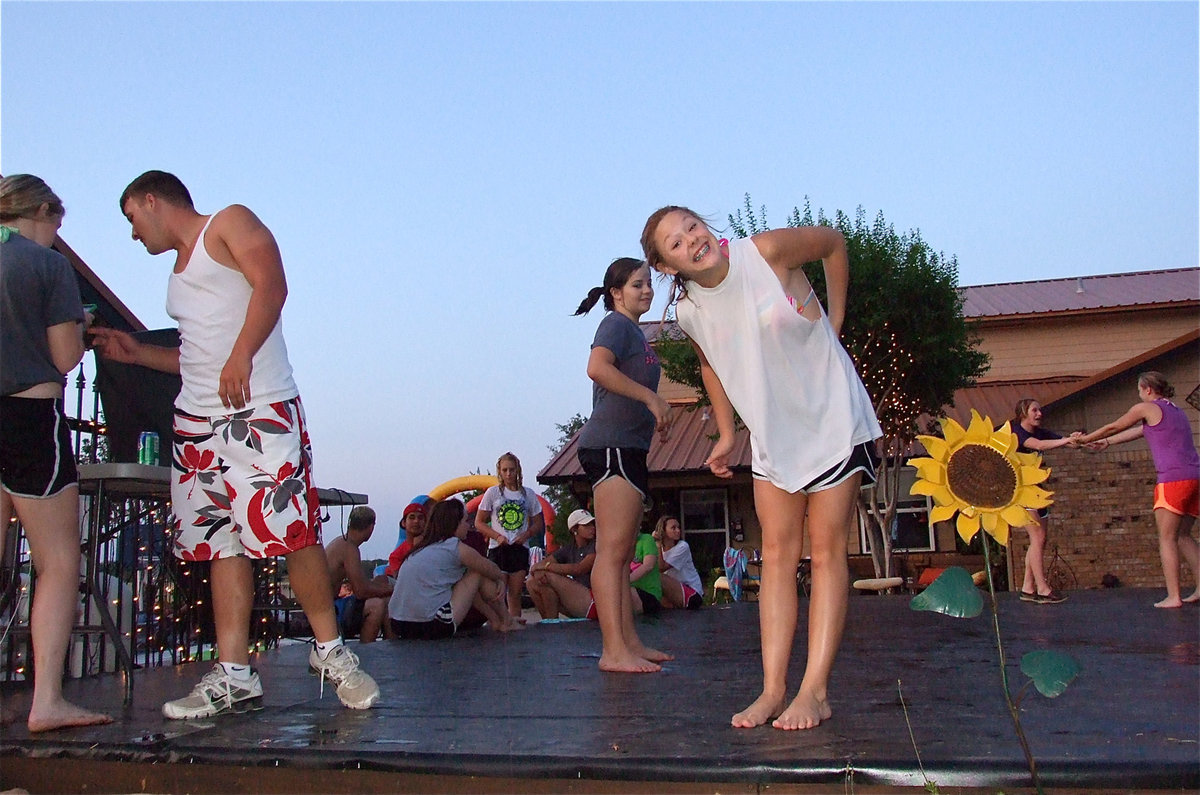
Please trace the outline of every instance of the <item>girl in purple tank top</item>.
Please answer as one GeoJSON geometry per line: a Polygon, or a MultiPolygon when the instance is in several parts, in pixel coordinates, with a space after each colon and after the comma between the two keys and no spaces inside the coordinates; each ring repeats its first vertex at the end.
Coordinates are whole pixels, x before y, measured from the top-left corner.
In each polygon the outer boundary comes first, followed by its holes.
{"type": "Polygon", "coordinates": [[[1157,472],[1153,509],[1159,537],[1159,547],[1167,593],[1166,598],[1156,603],[1155,608],[1179,608],[1183,603],[1200,601],[1200,583],[1190,596],[1180,598],[1180,556],[1185,559],[1195,578],[1200,570],[1200,547],[1190,533],[1200,509],[1200,456],[1197,452],[1190,422],[1182,409],[1170,402],[1175,390],[1161,373],[1151,371],[1141,374],[1138,379],[1139,402],[1118,419],[1089,434],[1078,436],[1079,444],[1097,444],[1097,449],[1143,437],[1149,446],[1157,472]]]}

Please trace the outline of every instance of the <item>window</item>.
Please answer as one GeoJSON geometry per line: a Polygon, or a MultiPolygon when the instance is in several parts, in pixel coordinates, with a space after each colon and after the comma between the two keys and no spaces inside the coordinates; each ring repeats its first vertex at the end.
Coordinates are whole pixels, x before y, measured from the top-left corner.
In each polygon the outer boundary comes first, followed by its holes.
{"type": "Polygon", "coordinates": [[[698,489],[680,491],[680,523],[698,569],[703,574],[710,569],[722,567],[724,551],[729,545],[728,520],[728,498],[726,489],[698,489]]]}
{"type": "MultiPolygon", "coordinates": [[[[910,490],[916,476],[915,468],[906,466],[900,469],[898,475],[900,479],[896,514],[893,519],[890,531],[892,551],[935,551],[935,535],[933,526],[929,521],[930,499],[922,495],[910,495],[910,490]]],[[[866,552],[870,552],[870,538],[865,528],[860,528],[861,548],[866,552]]],[[[887,486],[881,478],[881,490],[887,486]]],[[[873,521],[869,517],[864,521],[873,521]]]]}

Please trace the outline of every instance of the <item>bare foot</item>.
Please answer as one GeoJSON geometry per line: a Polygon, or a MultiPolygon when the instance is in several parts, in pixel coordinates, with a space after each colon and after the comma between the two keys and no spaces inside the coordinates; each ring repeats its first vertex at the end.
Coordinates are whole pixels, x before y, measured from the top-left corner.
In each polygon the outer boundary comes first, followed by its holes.
{"type": "Polygon", "coordinates": [[[1175,598],[1168,597],[1154,604],[1154,607],[1159,608],[1180,608],[1184,601],[1177,597],[1175,598]]]}
{"type": "Polygon", "coordinates": [[[599,662],[599,667],[602,671],[613,672],[638,673],[649,673],[661,671],[661,665],[632,654],[623,655],[602,655],[599,662]]]}
{"type": "Polygon", "coordinates": [[[738,728],[752,728],[762,725],[776,717],[783,710],[784,702],[783,697],[773,697],[763,693],[749,707],[733,716],[731,720],[731,726],[738,728]]]}
{"type": "Polygon", "coordinates": [[[631,647],[631,652],[636,655],[652,662],[658,663],[675,660],[673,655],[659,650],[644,646],[638,647],[631,647]]]}
{"type": "Polygon", "coordinates": [[[1182,602],[1187,603],[1191,603],[1200,602],[1200,587],[1198,587],[1197,590],[1190,595],[1182,599],[1182,602]]]}
{"type": "Polygon", "coordinates": [[[801,690],[784,712],[775,719],[772,724],[776,728],[786,730],[797,730],[813,728],[832,716],[832,711],[826,699],[819,699],[801,690]]]}
{"type": "Polygon", "coordinates": [[[55,707],[35,712],[31,710],[27,724],[29,732],[34,733],[64,728],[106,724],[113,722],[112,716],[101,713],[91,712],[66,701],[62,701],[55,707]]]}

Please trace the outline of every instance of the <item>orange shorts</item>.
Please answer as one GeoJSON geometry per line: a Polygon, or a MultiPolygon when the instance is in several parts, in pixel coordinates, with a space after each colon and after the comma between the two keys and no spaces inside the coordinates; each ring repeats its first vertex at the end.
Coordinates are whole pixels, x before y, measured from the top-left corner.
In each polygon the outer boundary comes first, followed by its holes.
{"type": "Polygon", "coordinates": [[[1155,484],[1153,509],[1161,508],[1176,514],[1195,517],[1200,516],[1200,480],[1183,480],[1155,484]]]}

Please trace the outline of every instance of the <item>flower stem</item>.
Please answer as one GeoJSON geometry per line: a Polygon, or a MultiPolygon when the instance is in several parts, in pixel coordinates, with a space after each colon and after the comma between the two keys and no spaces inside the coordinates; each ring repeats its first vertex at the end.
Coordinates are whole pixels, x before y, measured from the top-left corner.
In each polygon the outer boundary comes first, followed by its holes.
{"type": "Polygon", "coordinates": [[[998,609],[991,564],[988,534],[982,533],[982,541],[989,592],[991,599],[992,612],[1003,694],[1013,722],[1016,733],[1030,771],[1032,782],[1039,795],[1044,795],[1037,772],[1036,764],[1020,721],[1019,710],[1012,698],[1008,682],[1005,656],[999,624],[998,609]]]}

